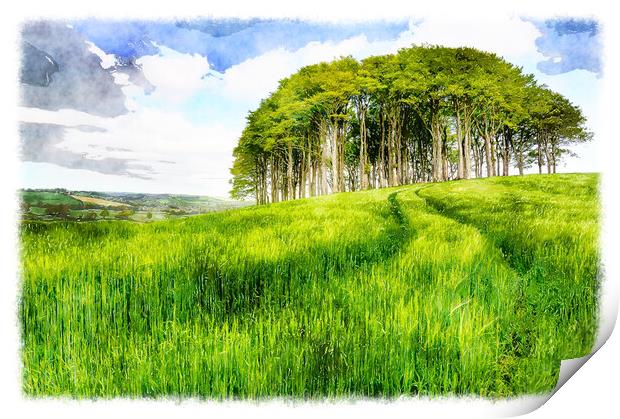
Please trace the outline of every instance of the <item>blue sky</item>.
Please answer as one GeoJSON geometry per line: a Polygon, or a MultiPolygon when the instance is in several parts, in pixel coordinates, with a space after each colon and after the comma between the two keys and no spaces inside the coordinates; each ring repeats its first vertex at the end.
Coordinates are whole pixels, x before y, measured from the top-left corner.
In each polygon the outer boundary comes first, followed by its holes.
{"type": "Polygon", "coordinates": [[[97,20],[87,20],[73,23],[74,28],[87,39],[93,42],[106,53],[128,59],[157,54],[160,49],[152,43],[164,46],[182,53],[195,53],[209,58],[212,69],[222,73],[232,66],[265,53],[275,48],[284,48],[290,51],[295,51],[311,42],[339,41],[361,34],[365,35],[369,41],[393,39],[408,28],[408,21],[333,24],[303,21],[299,20],[226,19],[224,20],[192,20],[172,22],[147,22],[126,21],[108,22],[97,20]]]}
{"type": "Polygon", "coordinates": [[[538,69],[545,74],[560,74],[579,69],[587,70],[601,75],[602,70],[601,53],[602,46],[599,26],[596,21],[584,19],[559,19],[539,21],[534,21],[535,26],[543,33],[536,41],[536,46],[539,52],[550,58],[538,63],[538,69]]]}
{"type": "MultiPolygon", "coordinates": [[[[402,47],[424,43],[458,46],[465,45],[495,52],[529,72],[582,107],[591,120],[590,127],[597,128],[596,105],[602,74],[600,29],[595,21],[575,19],[531,20],[508,16],[504,19],[464,21],[435,18],[389,21],[329,23],[294,20],[239,19],[160,21],[119,21],[90,19],[70,22],[42,21],[26,24],[21,37],[28,44],[30,72],[22,72],[22,98],[20,112],[22,139],[22,187],[63,187],[74,189],[188,193],[226,197],[233,149],[240,134],[248,111],[255,108],[263,97],[276,88],[278,80],[306,65],[349,54],[357,58],[393,52],[402,47]]],[[[598,171],[594,143],[577,150],[582,159],[571,159],[563,169],[567,171],[598,171]]]]}

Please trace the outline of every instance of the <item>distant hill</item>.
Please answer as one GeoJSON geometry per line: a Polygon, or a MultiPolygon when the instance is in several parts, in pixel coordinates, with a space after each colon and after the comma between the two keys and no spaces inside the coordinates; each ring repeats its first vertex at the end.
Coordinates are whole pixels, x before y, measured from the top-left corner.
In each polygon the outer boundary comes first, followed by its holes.
{"type": "Polygon", "coordinates": [[[63,189],[25,189],[19,191],[22,218],[28,220],[58,220],[91,221],[106,219],[120,219],[144,222],[183,217],[251,205],[251,202],[244,202],[204,196],[184,195],[86,191],[71,191],[63,189]]]}

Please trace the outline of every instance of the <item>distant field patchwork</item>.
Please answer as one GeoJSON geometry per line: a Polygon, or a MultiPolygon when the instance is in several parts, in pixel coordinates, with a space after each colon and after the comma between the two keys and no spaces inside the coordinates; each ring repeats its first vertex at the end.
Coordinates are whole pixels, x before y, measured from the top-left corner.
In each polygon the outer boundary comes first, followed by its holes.
{"type": "Polygon", "coordinates": [[[183,217],[245,206],[251,203],[240,202],[209,197],[160,194],[114,193],[56,190],[26,190],[20,192],[21,206],[21,215],[24,220],[55,221],[81,221],[124,220],[140,222],[148,222],[183,217]]]}

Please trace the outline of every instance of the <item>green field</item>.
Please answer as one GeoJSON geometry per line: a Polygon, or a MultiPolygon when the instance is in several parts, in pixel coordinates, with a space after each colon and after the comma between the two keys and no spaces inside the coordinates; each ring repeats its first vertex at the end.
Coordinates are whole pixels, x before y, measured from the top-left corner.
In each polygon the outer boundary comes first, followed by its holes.
{"type": "Polygon", "coordinates": [[[22,200],[32,206],[40,206],[44,204],[60,205],[65,204],[74,207],[83,207],[83,203],[67,194],[53,191],[22,191],[21,196],[22,200]]]}
{"type": "Polygon", "coordinates": [[[110,221],[91,223],[55,222],[22,222],[21,229],[22,280],[19,313],[22,334],[23,390],[32,396],[111,397],[195,396],[209,398],[294,396],[300,398],[462,394],[500,397],[550,391],[556,384],[561,359],[580,357],[590,353],[597,331],[597,298],[600,270],[598,176],[591,174],[493,178],[418,185],[334,195],[145,224],[110,221]]]}

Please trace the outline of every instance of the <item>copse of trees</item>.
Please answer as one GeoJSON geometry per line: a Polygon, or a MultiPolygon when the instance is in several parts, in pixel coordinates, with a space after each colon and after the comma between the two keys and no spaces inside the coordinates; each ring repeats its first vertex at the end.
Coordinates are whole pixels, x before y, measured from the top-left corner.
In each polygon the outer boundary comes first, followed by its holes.
{"type": "Polygon", "coordinates": [[[450,48],[435,46],[413,46],[389,55],[368,57],[360,62],[348,56],[331,62],[307,66],[279,82],[279,87],[247,116],[247,123],[234,153],[232,196],[238,198],[252,197],[260,204],[340,192],[424,182],[487,176],[509,175],[510,166],[516,166],[520,173],[537,163],[539,172],[555,173],[556,166],[571,144],[591,139],[581,110],[561,95],[536,82],[534,78],[496,55],[471,48],[450,48]]]}

